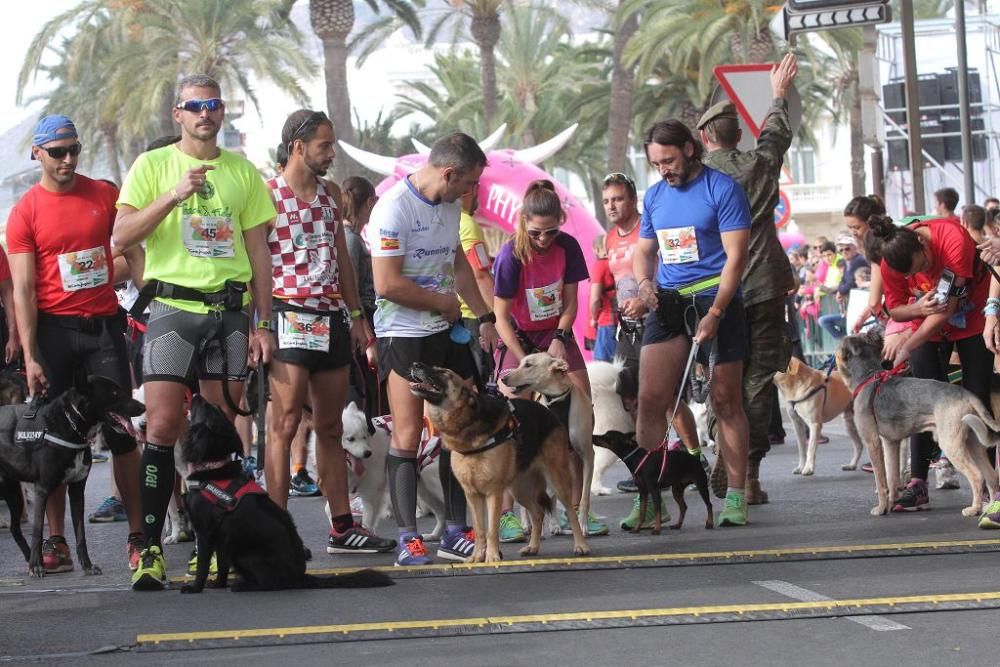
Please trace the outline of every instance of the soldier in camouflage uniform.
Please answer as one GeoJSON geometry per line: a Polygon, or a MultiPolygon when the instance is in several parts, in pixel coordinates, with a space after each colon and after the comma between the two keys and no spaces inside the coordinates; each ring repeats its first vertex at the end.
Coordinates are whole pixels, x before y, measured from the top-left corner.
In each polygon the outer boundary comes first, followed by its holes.
{"type": "MultiPolygon", "coordinates": [[[[789,53],[771,71],[773,103],[753,151],[740,151],[737,147],[741,137],[735,106],[730,102],[722,102],[711,107],[699,120],[700,137],[706,148],[704,164],[729,175],[742,186],[749,200],[752,219],[748,260],[743,279],[743,296],[750,339],[750,354],[743,376],[743,387],[750,432],[746,498],[749,505],[767,503],[768,499],[759,482],[759,466],[770,447],[768,433],[773,399],[773,374],[786,369],[791,353],[785,318],[785,295],[796,286],[789,262],[778,240],[774,220],[774,211],[779,199],[779,178],[784,156],[792,141],[786,93],[797,71],[796,58],[789,53]]],[[[712,486],[717,491],[726,487],[724,466],[717,464],[712,486]]]]}

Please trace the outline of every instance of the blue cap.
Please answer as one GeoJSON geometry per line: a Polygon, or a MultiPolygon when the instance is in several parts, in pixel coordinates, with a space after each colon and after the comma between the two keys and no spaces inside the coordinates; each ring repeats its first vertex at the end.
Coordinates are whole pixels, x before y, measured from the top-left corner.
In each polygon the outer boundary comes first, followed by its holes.
{"type": "MultiPolygon", "coordinates": [[[[39,120],[34,132],[32,146],[41,146],[47,143],[61,139],[75,138],[78,137],[77,131],[73,122],[66,115],[48,115],[39,120]]],[[[31,159],[36,159],[32,150],[31,159]]]]}

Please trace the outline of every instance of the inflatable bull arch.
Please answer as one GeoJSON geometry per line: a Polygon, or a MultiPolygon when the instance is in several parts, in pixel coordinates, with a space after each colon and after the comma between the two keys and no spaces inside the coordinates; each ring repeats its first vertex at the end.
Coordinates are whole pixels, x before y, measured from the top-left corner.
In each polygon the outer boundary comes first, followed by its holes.
{"type": "MultiPolygon", "coordinates": [[[[509,236],[513,234],[525,191],[531,182],[538,179],[547,179],[553,182],[566,212],[566,221],[562,229],[577,239],[591,268],[595,259],[592,247],[594,237],[606,233],[590,210],[584,205],[559,182],[537,165],[558,152],[569,140],[579,125],[575,124],[547,141],[527,149],[495,149],[506,128],[506,124],[478,144],[487,156],[488,164],[480,180],[478,195],[479,207],[474,217],[482,226],[496,228],[509,236]]],[[[386,177],[375,189],[379,195],[426,163],[430,148],[414,139],[413,144],[417,152],[395,158],[364,151],[342,141],[338,142],[345,152],[363,166],[386,177]]],[[[590,282],[585,280],[579,284],[578,301],[578,313],[574,328],[576,337],[582,350],[585,329],[589,318],[590,282]]]]}

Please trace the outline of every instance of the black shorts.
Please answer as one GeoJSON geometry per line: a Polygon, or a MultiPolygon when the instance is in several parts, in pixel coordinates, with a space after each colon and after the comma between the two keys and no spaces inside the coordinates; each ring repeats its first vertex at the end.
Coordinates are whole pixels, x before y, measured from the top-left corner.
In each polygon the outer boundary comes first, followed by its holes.
{"type": "MultiPolygon", "coordinates": [[[[39,312],[37,325],[36,338],[42,368],[49,383],[47,395],[51,397],[57,396],[72,387],[76,381],[84,382],[88,375],[98,375],[111,379],[128,392],[132,390],[125,339],[125,318],[123,312],[110,317],[80,318],[69,316],[54,316],[39,312]]],[[[131,438],[114,438],[107,441],[113,455],[126,454],[136,447],[135,440],[131,438]]]]}
{"type": "Polygon", "coordinates": [[[416,362],[421,362],[429,365],[451,369],[463,378],[473,377],[473,360],[471,351],[468,345],[454,343],[451,339],[448,330],[423,337],[389,337],[379,338],[377,342],[379,373],[379,380],[384,381],[392,370],[405,379],[410,377],[410,366],[416,362]]]}
{"type": "MultiPolygon", "coordinates": [[[[719,325],[714,346],[717,364],[745,361],[749,356],[749,338],[742,299],[733,299],[724,313],[719,325]]],[[[690,341],[691,333],[666,331],[655,312],[651,312],[646,316],[642,344],[646,345],[665,342],[679,335],[685,335],[690,341]]],[[[714,301],[713,296],[698,296],[684,300],[689,304],[685,313],[685,321],[689,332],[695,331],[699,320],[707,314],[714,301]],[[690,305],[693,300],[694,309],[690,305]]],[[[708,365],[713,346],[710,342],[699,349],[696,359],[701,364],[708,365]]]]}
{"type": "MultiPolygon", "coordinates": [[[[313,373],[343,368],[351,364],[352,354],[352,345],[349,326],[344,311],[335,311],[321,315],[298,310],[275,300],[273,325],[276,331],[276,340],[278,344],[276,360],[302,367],[313,373]],[[295,317],[300,313],[312,318],[318,315],[329,321],[328,346],[326,350],[287,346],[281,348],[282,338],[280,332],[288,316],[295,317]]],[[[302,344],[308,344],[304,341],[298,341],[302,344]]],[[[313,336],[312,343],[317,340],[313,336]]],[[[287,338],[284,343],[290,343],[287,338]]]]}
{"type": "Polygon", "coordinates": [[[249,317],[247,311],[222,311],[203,314],[184,311],[154,300],[151,305],[143,352],[143,381],[171,381],[189,385],[192,380],[242,380],[246,377],[249,337],[249,317]]]}

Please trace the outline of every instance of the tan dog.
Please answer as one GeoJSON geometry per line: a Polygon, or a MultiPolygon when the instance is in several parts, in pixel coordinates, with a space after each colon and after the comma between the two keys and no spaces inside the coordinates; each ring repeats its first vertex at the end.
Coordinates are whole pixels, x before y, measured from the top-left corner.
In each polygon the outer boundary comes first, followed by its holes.
{"type": "MultiPolygon", "coordinates": [[[[533,401],[518,399],[509,400],[476,393],[472,386],[450,370],[417,363],[411,367],[411,393],[427,401],[429,421],[442,437],[443,445],[452,452],[451,461],[452,472],[463,487],[470,506],[476,540],[471,562],[500,562],[499,522],[504,491],[509,488],[531,518],[531,533],[528,545],[521,549],[521,555],[535,555],[539,551],[544,512],[553,508],[546,490],[546,480],[555,490],[558,498],[567,508],[573,504],[568,456],[569,446],[567,430],[549,410],[533,401]]],[[[573,536],[574,554],[582,556],[590,553],[576,513],[568,512],[567,516],[573,536]]]]}
{"type": "MultiPolygon", "coordinates": [[[[593,442],[594,424],[593,404],[588,394],[571,381],[568,374],[569,367],[566,361],[552,356],[545,352],[526,355],[517,368],[511,371],[501,381],[516,394],[527,392],[539,394],[541,404],[553,411],[568,428],[571,446],[583,463],[583,486],[579,502],[579,514],[585,521],[589,514],[595,455],[593,442]]],[[[565,507],[569,515],[572,506],[565,507]]]]}
{"type": "Polygon", "coordinates": [[[774,382],[788,404],[787,411],[795,430],[799,453],[799,460],[793,474],[814,475],[817,445],[822,425],[843,414],[846,428],[852,442],[854,453],[850,462],[841,466],[841,470],[856,470],[863,447],[854,419],[853,403],[850,391],[837,370],[828,375],[824,372],[812,368],[793,356],[785,373],[777,372],[774,377],[774,382]]]}

